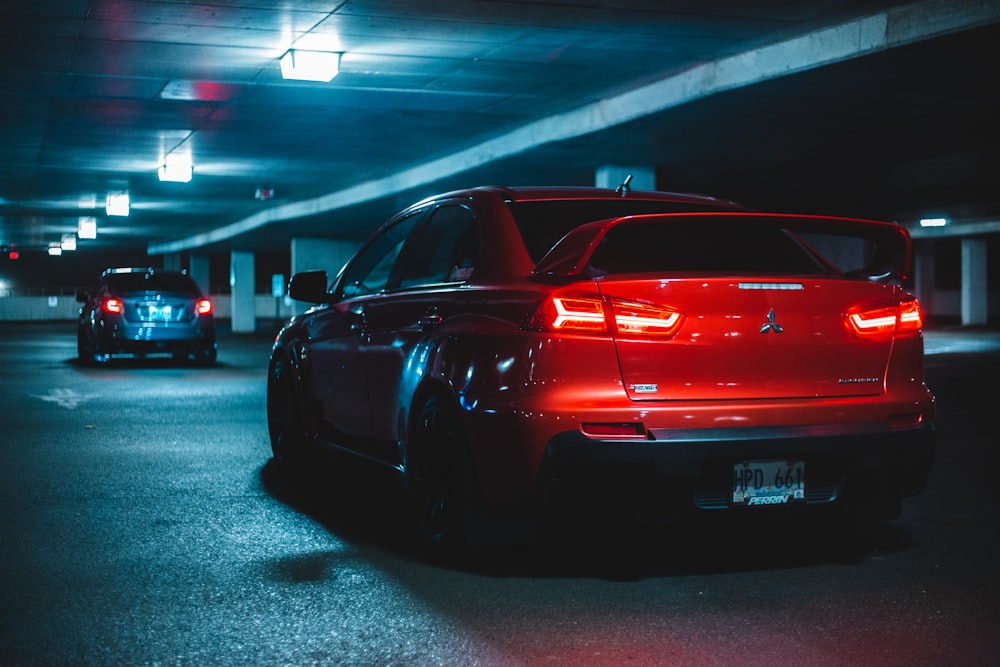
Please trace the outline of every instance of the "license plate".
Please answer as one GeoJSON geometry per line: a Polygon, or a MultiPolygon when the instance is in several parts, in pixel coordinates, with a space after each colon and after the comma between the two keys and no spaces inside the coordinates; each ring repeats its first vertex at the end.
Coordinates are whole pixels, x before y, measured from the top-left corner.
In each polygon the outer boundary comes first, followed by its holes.
{"type": "Polygon", "coordinates": [[[172,313],[173,309],[171,305],[166,305],[158,306],[150,305],[148,308],[148,314],[147,319],[151,321],[164,322],[170,321],[172,318],[172,313]]]}
{"type": "Polygon", "coordinates": [[[733,468],[733,488],[732,501],[733,505],[750,506],[763,506],[787,504],[805,501],[805,467],[803,461],[773,460],[751,460],[735,464],[733,468]]]}

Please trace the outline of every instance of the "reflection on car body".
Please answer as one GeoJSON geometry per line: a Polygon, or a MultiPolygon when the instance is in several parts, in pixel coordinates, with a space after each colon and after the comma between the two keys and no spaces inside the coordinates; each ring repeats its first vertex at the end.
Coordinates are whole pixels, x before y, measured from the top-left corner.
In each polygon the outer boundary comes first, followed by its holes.
{"type": "Polygon", "coordinates": [[[868,220],[757,213],[725,201],[694,195],[606,190],[484,187],[442,195],[417,203],[386,222],[328,286],[326,271],[298,272],[289,283],[290,297],[316,305],[287,324],[276,340],[270,361],[267,407],[271,441],[276,459],[294,458],[316,444],[355,455],[393,472],[410,496],[421,538],[431,544],[461,543],[471,519],[542,520],[595,511],[662,521],[702,511],[753,513],[839,507],[888,519],[898,514],[901,498],[923,490],[934,450],[934,399],[924,382],[921,314],[916,300],[902,288],[912,259],[908,233],[898,225],[868,220]]]}
{"type": "Polygon", "coordinates": [[[78,326],[78,355],[80,360],[88,363],[108,361],[112,356],[127,354],[141,356],[164,353],[173,355],[177,359],[192,359],[200,363],[211,364],[216,361],[217,349],[212,302],[204,296],[191,278],[184,272],[145,268],[113,268],[104,272],[91,291],[78,293],[77,298],[82,304],[78,326]]]}

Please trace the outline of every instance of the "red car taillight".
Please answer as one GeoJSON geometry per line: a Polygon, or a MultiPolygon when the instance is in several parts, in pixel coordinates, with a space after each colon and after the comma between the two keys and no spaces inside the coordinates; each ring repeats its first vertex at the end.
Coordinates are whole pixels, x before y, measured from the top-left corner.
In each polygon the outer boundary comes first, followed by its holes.
{"type": "Polygon", "coordinates": [[[543,308],[546,312],[542,317],[539,328],[554,331],[605,333],[608,329],[602,300],[598,298],[551,297],[543,308]]]}
{"type": "Polygon", "coordinates": [[[661,336],[673,336],[680,327],[684,317],[681,312],[669,307],[614,299],[609,300],[612,310],[612,318],[619,333],[661,336]]]}
{"type": "Polygon", "coordinates": [[[915,298],[911,297],[892,305],[863,306],[853,309],[846,314],[846,321],[850,329],[857,335],[864,338],[888,338],[895,335],[919,332],[922,328],[922,317],[918,303],[915,298]]]}
{"type": "Polygon", "coordinates": [[[197,314],[202,315],[212,314],[212,305],[209,299],[200,299],[196,304],[196,310],[197,314]]]}
{"type": "Polygon", "coordinates": [[[571,333],[593,333],[602,334],[613,333],[667,337],[674,335],[683,321],[683,314],[678,310],[665,306],[632,301],[611,297],[603,298],[597,295],[575,295],[555,295],[548,297],[528,323],[529,328],[545,331],[571,333]]]}
{"type": "Polygon", "coordinates": [[[103,304],[103,310],[108,313],[121,314],[124,309],[123,303],[120,299],[114,298],[106,298],[103,304]]]}

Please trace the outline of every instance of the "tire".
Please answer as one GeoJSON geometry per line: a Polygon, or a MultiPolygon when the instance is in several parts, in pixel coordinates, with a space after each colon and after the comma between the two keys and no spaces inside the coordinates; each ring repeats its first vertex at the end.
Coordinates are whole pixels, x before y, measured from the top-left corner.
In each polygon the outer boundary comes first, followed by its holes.
{"type": "Polygon", "coordinates": [[[110,357],[99,351],[96,337],[92,336],[88,336],[87,332],[82,328],[78,328],[77,339],[77,351],[79,360],[82,364],[91,365],[104,365],[110,357]]]}
{"type": "Polygon", "coordinates": [[[276,461],[282,464],[293,463],[302,460],[305,448],[305,433],[303,427],[303,418],[296,388],[295,372],[288,360],[282,357],[277,357],[271,362],[268,376],[266,404],[269,433],[273,455],[276,461]]]}
{"type": "Polygon", "coordinates": [[[200,366],[211,366],[215,364],[217,360],[217,349],[214,345],[199,348],[195,353],[194,358],[195,363],[200,366]]]}
{"type": "Polygon", "coordinates": [[[77,337],[77,352],[79,361],[86,364],[92,364],[94,361],[93,349],[86,344],[84,332],[82,328],[78,328],[77,337]]]}
{"type": "Polygon", "coordinates": [[[421,546],[431,549],[437,555],[453,554],[465,542],[465,524],[468,507],[470,483],[466,458],[467,447],[457,408],[441,396],[433,396],[423,405],[414,421],[407,458],[407,476],[410,505],[414,516],[413,526],[417,532],[416,539],[421,546]]]}

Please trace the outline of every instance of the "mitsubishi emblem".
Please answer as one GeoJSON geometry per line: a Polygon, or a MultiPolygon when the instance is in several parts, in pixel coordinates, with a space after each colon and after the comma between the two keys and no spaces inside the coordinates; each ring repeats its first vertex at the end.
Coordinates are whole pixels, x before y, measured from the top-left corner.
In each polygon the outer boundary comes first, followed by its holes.
{"type": "Polygon", "coordinates": [[[783,327],[775,321],[775,312],[772,307],[767,314],[767,322],[761,326],[760,333],[766,333],[773,330],[776,333],[783,333],[783,327]]]}

